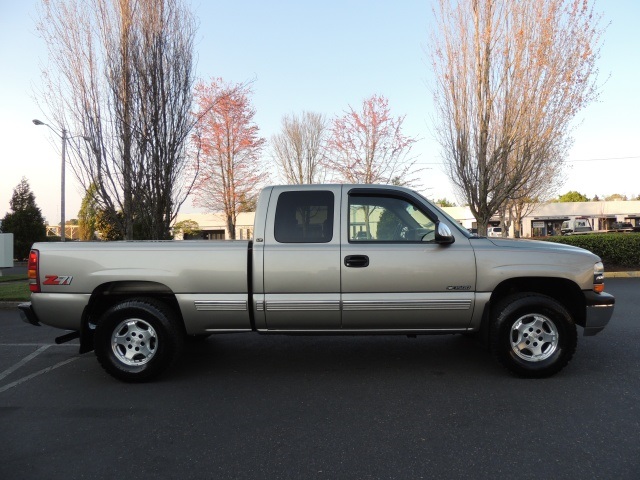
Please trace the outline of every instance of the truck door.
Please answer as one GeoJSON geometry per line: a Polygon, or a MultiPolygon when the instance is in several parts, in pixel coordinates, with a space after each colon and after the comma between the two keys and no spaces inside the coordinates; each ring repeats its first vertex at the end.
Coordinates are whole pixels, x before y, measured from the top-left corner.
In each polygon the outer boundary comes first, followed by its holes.
{"type": "Polygon", "coordinates": [[[475,257],[468,238],[459,232],[454,232],[456,239],[452,245],[435,244],[436,215],[417,197],[404,192],[385,189],[352,189],[342,194],[349,197],[343,207],[343,221],[346,226],[342,232],[342,329],[372,329],[395,330],[445,329],[466,328],[470,322],[474,306],[476,279],[475,257]]]}
{"type": "Polygon", "coordinates": [[[285,187],[274,187],[269,203],[264,239],[263,257],[264,295],[264,314],[268,330],[283,330],[306,331],[339,329],[341,322],[340,299],[340,245],[339,226],[341,191],[340,186],[315,188],[289,186],[285,187]]]}

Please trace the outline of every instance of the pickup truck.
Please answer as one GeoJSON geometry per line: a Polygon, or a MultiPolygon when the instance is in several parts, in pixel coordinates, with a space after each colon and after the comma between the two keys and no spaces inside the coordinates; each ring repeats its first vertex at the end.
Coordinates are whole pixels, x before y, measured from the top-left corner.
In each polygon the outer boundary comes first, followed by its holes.
{"type": "Polygon", "coordinates": [[[191,340],[214,334],[250,332],[265,334],[351,335],[399,334],[411,337],[424,334],[466,334],[479,337],[500,363],[519,377],[547,377],[561,370],[571,360],[577,345],[577,324],[587,336],[600,332],[612,318],[614,297],[604,292],[604,269],[600,258],[584,249],[550,243],[474,236],[422,195],[403,187],[376,185],[308,185],[304,186],[271,186],[262,190],[257,204],[253,241],[73,242],[33,244],[28,265],[32,301],[19,306],[24,320],[37,326],[41,323],[72,331],[56,339],[60,342],[79,336],[81,353],[93,350],[105,371],[123,381],[147,381],[164,372],[191,340]]]}

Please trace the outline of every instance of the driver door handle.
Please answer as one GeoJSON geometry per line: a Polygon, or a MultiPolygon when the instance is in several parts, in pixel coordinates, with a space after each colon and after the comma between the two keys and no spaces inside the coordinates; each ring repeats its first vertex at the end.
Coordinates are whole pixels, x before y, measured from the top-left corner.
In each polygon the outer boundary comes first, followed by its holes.
{"type": "Polygon", "coordinates": [[[369,264],[369,257],[365,255],[349,255],[344,258],[344,263],[346,267],[361,268],[367,267],[369,264]]]}

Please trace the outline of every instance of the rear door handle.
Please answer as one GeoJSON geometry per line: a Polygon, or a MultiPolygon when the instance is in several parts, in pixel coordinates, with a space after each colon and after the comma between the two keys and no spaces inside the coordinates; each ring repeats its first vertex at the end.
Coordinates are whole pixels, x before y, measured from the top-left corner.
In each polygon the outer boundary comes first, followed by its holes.
{"type": "Polygon", "coordinates": [[[349,255],[344,258],[344,263],[346,267],[361,268],[367,267],[369,264],[369,257],[365,255],[349,255]]]}

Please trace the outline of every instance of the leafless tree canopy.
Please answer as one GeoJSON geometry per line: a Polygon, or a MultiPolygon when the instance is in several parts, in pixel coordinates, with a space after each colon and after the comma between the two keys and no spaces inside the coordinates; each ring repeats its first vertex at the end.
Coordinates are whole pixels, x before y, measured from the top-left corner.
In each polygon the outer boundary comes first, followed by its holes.
{"type": "Polygon", "coordinates": [[[507,201],[530,196],[542,182],[549,182],[549,172],[558,172],[571,141],[570,134],[571,122],[578,112],[597,97],[597,61],[602,30],[597,26],[600,20],[586,0],[439,0],[439,8],[434,12],[439,26],[432,34],[431,52],[436,79],[434,97],[437,110],[436,132],[443,149],[449,175],[478,221],[479,233],[484,234],[490,217],[504,207],[507,201]]]}
{"type": "Polygon", "coordinates": [[[73,141],[76,153],[71,162],[74,171],[86,190],[95,183],[98,202],[117,221],[125,238],[167,239],[170,225],[187,195],[191,184],[185,177],[186,144],[193,123],[191,113],[194,63],[193,50],[196,21],[180,0],[43,0],[38,28],[48,47],[50,63],[44,74],[44,87],[41,99],[48,109],[52,124],[86,138],[73,141]]]}
{"type": "Polygon", "coordinates": [[[288,184],[307,184],[322,183],[325,178],[325,170],[323,166],[323,158],[326,140],[328,133],[327,122],[322,114],[304,111],[300,118],[296,115],[286,116],[282,118],[282,132],[272,136],[271,142],[273,155],[283,180],[288,184]]]}

